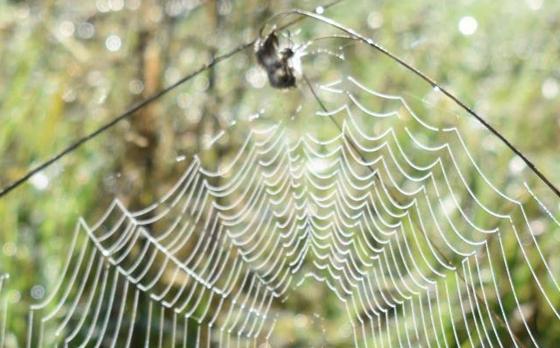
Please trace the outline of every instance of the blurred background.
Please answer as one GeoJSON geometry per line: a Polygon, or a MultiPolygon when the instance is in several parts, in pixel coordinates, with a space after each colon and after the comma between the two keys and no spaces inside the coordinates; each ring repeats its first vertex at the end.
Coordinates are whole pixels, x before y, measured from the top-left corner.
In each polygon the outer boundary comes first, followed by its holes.
{"type": "MultiPolygon", "coordinates": [[[[313,9],[326,4],[319,1],[249,0],[172,0],[18,1],[0,0],[0,188],[5,186],[76,139],[87,134],[137,102],[194,71],[214,57],[254,39],[266,19],[274,13],[291,8],[313,9]]],[[[220,130],[254,112],[278,91],[270,88],[256,65],[251,48],[233,58],[204,73],[77,150],[0,200],[0,272],[11,276],[3,283],[1,295],[8,305],[4,343],[7,347],[24,347],[27,331],[29,306],[44,299],[55,288],[79,216],[94,222],[117,196],[133,211],[147,206],[170,189],[190,163],[193,155],[203,153],[202,161],[214,169],[243,142],[246,131],[229,130],[227,143],[218,144],[211,153],[202,150],[220,130]]],[[[414,1],[346,0],[326,10],[325,14],[372,38],[454,92],[523,151],[558,187],[560,183],[560,2],[541,0],[474,1],[414,1]]],[[[277,326],[275,346],[348,346],[348,328],[345,310],[338,310],[335,297],[316,287],[304,291],[280,308],[286,316],[277,326]],[[331,308],[321,320],[301,315],[325,306],[331,308]]],[[[315,80],[347,70],[370,79],[386,90],[423,100],[431,88],[404,71],[395,72],[395,64],[362,46],[343,64],[303,65],[303,69],[315,80]]],[[[507,189],[512,171],[528,183],[557,217],[560,201],[527,170],[517,170],[511,152],[480,128],[466,132],[473,153],[488,169],[507,189]]],[[[555,317],[538,301],[531,301],[534,284],[525,276],[514,277],[517,289],[538,314],[534,330],[545,347],[560,341],[560,330],[548,330],[545,323],[555,317]]],[[[547,233],[539,237],[552,264],[560,268],[556,246],[560,245],[559,230],[542,222],[547,233]]],[[[326,28],[308,20],[292,28],[295,42],[322,36],[326,28]]],[[[456,108],[437,118],[448,125],[462,122],[456,108]]],[[[283,93],[281,97],[294,105],[312,100],[283,93]]],[[[285,111],[267,113],[270,122],[286,119],[285,111]]],[[[297,127],[313,127],[322,120],[311,118],[299,122],[297,127]]],[[[518,199],[531,200],[526,194],[518,199]]]]}

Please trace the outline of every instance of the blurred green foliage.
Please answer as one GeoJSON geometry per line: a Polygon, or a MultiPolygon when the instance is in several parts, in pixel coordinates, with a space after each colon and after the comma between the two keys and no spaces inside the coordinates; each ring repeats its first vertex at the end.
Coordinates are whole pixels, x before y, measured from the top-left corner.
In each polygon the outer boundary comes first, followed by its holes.
{"type": "MultiPolygon", "coordinates": [[[[310,9],[322,4],[316,1],[178,1],[100,0],[87,2],[65,1],[0,1],[0,186],[7,185],[72,141],[102,125],[130,105],[203,65],[212,57],[254,38],[265,18],[275,12],[296,7],[310,9]]],[[[115,195],[134,207],[144,207],[169,189],[185,167],[184,158],[191,158],[214,133],[243,113],[250,113],[259,102],[242,96],[254,64],[250,49],[235,60],[223,64],[139,114],[136,120],[124,122],[75,152],[0,200],[0,272],[11,274],[3,294],[10,304],[7,341],[8,347],[23,346],[29,304],[37,302],[53,288],[78,217],[93,218],[102,213],[115,195]]],[[[434,2],[411,0],[394,1],[346,0],[325,12],[329,16],[371,37],[457,94],[524,151],[558,187],[560,183],[560,64],[560,2],[536,0],[498,1],[463,0],[434,2]]],[[[277,336],[293,338],[277,345],[302,346],[329,344],[344,346],[347,338],[337,336],[337,328],[347,326],[346,312],[324,290],[307,284],[293,302],[286,303],[286,319],[279,320],[277,336]],[[315,322],[298,315],[307,308],[330,313],[326,338],[315,322]]],[[[396,91],[403,90],[411,100],[425,97],[412,88],[408,91],[392,73],[395,64],[370,53],[367,48],[358,48],[347,69],[396,91]]],[[[477,159],[493,168],[495,177],[507,178],[512,153],[478,129],[466,134],[477,159]]],[[[555,230],[538,238],[559,273],[557,249],[560,231],[555,230]]],[[[560,210],[558,200],[530,174],[526,174],[539,196],[555,211],[560,210]]],[[[545,329],[550,313],[541,317],[538,332],[544,345],[552,347],[560,338],[560,333],[545,329]]],[[[535,289],[527,274],[514,274],[515,285],[529,302],[535,289]]],[[[523,262],[512,243],[509,247],[512,267],[523,262]]],[[[306,25],[301,35],[309,39],[322,31],[306,25]]],[[[339,71],[335,63],[321,70],[320,78],[339,71]]],[[[202,159],[210,166],[218,166],[216,153],[202,159]]],[[[241,143],[244,134],[231,135],[231,144],[241,143]]],[[[450,125],[461,121],[445,119],[450,125]]],[[[276,93],[265,86],[265,93],[276,93]]]]}

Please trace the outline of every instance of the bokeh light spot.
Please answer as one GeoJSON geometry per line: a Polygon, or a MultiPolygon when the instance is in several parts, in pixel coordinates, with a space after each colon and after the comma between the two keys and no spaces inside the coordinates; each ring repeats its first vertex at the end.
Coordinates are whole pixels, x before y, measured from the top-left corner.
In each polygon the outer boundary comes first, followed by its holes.
{"type": "Polygon", "coordinates": [[[468,36],[472,35],[477,31],[478,27],[478,23],[476,19],[474,17],[470,16],[465,16],[460,19],[458,26],[459,30],[463,35],[468,36]]]}
{"type": "Polygon", "coordinates": [[[547,78],[543,83],[541,88],[541,92],[543,96],[547,99],[553,99],[557,96],[560,91],[560,88],[556,79],[552,78],[547,78]]]}
{"type": "Polygon", "coordinates": [[[105,42],[106,49],[112,52],[116,52],[120,50],[122,43],[121,38],[117,35],[113,34],[108,36],[105,42]]]}

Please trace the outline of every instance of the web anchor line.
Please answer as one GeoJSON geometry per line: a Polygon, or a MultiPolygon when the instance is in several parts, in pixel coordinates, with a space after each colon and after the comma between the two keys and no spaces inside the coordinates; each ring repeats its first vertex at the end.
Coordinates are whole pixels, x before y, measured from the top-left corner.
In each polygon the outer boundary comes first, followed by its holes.
{"type": "MultiPolygon", "coordinates": [[[[299,14],[301,17],[282,26],[275,30],[282,30],[296,23],[303,18],[310,17],[330,25],[351,35],[351,39],[359,40],[376,49],[406,68],[439,90],[475,118],[488,130],[502,141],[512,151],[521,158],[528,167],[560,198],[560,191],[542,172],[535,164],[504,136],[496,129],[453,94],[441,86],[431,78],[383,47],[355,31],[340,24],[326,17],[305,10],[293,10],[274,14],[271,18],[281,15],[299,14]]],[[[138,111],[152,103],[179,86],[219,63],[254,45],[257,39],[253,39],[252,41],[241,45],[225,54],[215,57],[196,71],[182,78],[173,84],[140,102],[91,133],[79,139],[54,156],[34,168],[21,177],[0,190],[0,199],[27,181],[34,175],[47,168],[73,151],[77,150],[80,146],[111,128],[119,122],[132,116],[138,111]]],[[[322,7],[326,9],[344,0],[336,0],[322,7]]]]}
{"type": "Polygon", "coordinates": [[[438,89],[478,121],[488,130],[497,137],[513,152],[522,159],[525,164],[553,191],[558,198],[560,198],[560,189],[554,185],[532,161],[518,149],[515,145],[484,119],[452,93],[438,84],[435,80],[411,65],[404,60],[377,43],[354,30],[343,25],[329,18],[316,13],[297,9],[281,12],[276,14],[271,17],[291,15],[299,15],[305,17],[309,17],[336,28],[350,35],[351,39],[360,41],[374,48],[424,80],[434,88],[438,89]]]}
{"type": "MultiPolygon", "coordinates": [[[[30,170],[25,174],[0,190],[0,198],[4,197],[13,190],[29,180],[32,176],[51,166],[53,164],[67,155],[73,152],[86,143],[100,135],[122,121],[135,115],[136,112],[151,104],[181,85],[213,67],[219,63],[232,57],[248,48],[253,47],[257,40],[256,38],[248,42],[240,45],[228,52],[222,55],[214,57],[208,62],[193,72],[185,76],[169,86],[146,98],[92,132],[73,142],[61,151],[42,163],[30,170]]],[[[281,26],[276,30],[283,30],[297,23],[306,17],[300,17],[281,26]]],[[[335,0],[321,7],[325,9],[329,8],[345,0],[335,0]]]]}

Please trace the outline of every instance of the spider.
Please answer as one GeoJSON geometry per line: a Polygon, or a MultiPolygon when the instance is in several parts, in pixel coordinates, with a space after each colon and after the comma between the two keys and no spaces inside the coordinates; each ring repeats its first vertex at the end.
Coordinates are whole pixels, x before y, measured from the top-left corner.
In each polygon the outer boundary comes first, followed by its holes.
{"type": "Polygon", "coordinates": [[[266,71],[269,82],[273,88],[286,89],[296,87],[297,76],[301,75],[300,66],[297,51],[291,48],[280,49],[278,36],[274,30],[265,37],[261,37],[255,44],[255,52],[258,64],[266,71]]]}
{"type": "MultiPolygon", "coordinates": [[[[262,28],[260,37],[256,42],[254,46],[256,58],[259,65],[266,71],[270,85],[275,88],[284,89],[295,88],[297,80],[302,77],[306,79],[303,73],[300,59],[308,54],[327,53],[343,60],[343,55],[339,55],[330,51],[320,50],[314,53],[306,53],[306,49],[311,45],[320,40],[329,39],[346,39],[355,40],[355,38],[349,36],[331,35],[317,38],[310,40],[304,44],[288,47],[281,49],[277,33],[275,28],[266,36],[262,37],[262,28]]],[[[338,47],[340,51],[349,44],[338,47]]],[[[291,37],[289,39],[291,43],[291,37]]]]}

